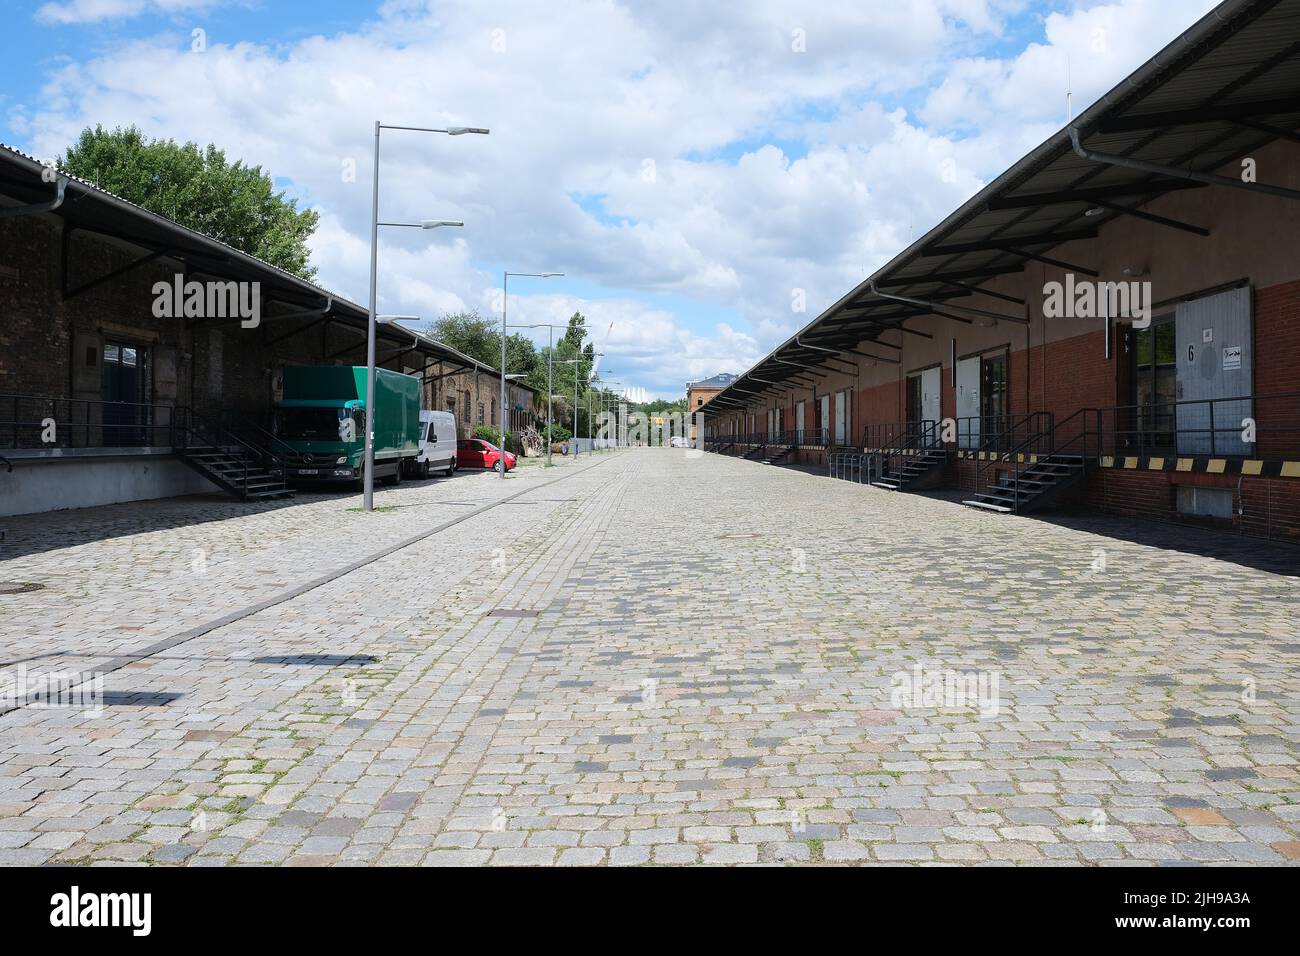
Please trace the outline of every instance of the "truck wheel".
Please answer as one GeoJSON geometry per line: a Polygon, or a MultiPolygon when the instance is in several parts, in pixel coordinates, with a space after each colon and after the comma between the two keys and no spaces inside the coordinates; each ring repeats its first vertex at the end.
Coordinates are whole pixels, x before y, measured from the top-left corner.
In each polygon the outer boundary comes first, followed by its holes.
{"type": "Polygon", "coordinates": [[[391,475],[385,476],[382,480],[383,484],[390,486],[395,486],[400,485],[402,478],[402,468],[400,463],[391,475]]]}
{"type": "Polygon", "coordinates": [[[425,461],[420,464],[420,478],[423,480],[429,480],[431,473],[429,461],[425,461]]]}

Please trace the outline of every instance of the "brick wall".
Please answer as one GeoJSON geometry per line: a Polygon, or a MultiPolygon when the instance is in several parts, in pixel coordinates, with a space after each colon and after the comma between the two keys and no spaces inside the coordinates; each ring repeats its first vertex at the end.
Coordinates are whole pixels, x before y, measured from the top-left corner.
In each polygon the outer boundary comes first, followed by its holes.
{"type": "MultiPolygon", "coordinates": [[[[1254,330],[1255,394],[1260,396],[1300,391],[1300,280],[1256,290],[1254,296],[1254,330]]],[[[1255,416],[1258,424],[1259,457],[1300,459],[1300,398],[1256,401],[1255,416]],[[1296,429],[1286,433],[1280,429],[1296,429]]]]}
{"type": "MultiPolygon", "coordinates": [[[[184,319],[153,316],[154,283],[171,280],[182,267],[164,260],[152,261],[67,299],[61,293],[61,220],[47,214],[0,221],[0,392],[96,402],[102,398],[102,352],[106,339],[149,347],[153,366],[151,402],[161,405],[186,405],[202,413],[231,413],[267,425],[280,369],[289,364],[365,364],[365,335],[337,324],[308,326],[310,319],[275,321],[274,314],[303,308],[264,300],[260,327],[245,329],[237,323],[190,328],[184,319]]],[[[73,289],[142,257],[143,250],[76,229],[68,235],[67,286],[73,289]]],[[[385,367],[422,366],[425,359],[413,353],[381,362],[385,367]]],[[[380,342],[380,360],[393,347],[380,342]]],[[[74,417],[84,414],[87,406],[75,406],[74,417]]]]}

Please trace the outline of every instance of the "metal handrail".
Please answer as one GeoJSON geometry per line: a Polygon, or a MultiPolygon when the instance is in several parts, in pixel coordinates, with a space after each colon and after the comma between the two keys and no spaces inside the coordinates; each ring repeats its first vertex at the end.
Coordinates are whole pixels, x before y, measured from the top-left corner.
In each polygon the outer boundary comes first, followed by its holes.
{"type": "Polygon", "coordinates": [[[291,456],[301,455],[300,451],[272,432],[252,422],[241,422],[237,427],[223,422],[222,427],[236,435],[240,430],[254,433],[260,438],[267,439],[272,444],[281,448],[286,455],[291,456]]]}
{"type": "Polygon", "coordinates": [[[941,422],[928,419],[913,422],[864,425],[862,447],[874,449],[879,456],[881,474],[889,473],[893,459],[910,455],[921,450],[942,448],[941,422]]]}
{"type": "MultiPolygon", "coordinates": [[[[237,434],[198,414],[191,407],[183,407],[186,417],[186,424],[181,430],[186,443],[180,447],[191,448],[190,440],[194,433],[202,434],[206,431],[207,444],[214,448],[219,448],[223,445],[235,444],[245,450],[257,462],[266,464],[267,460],[283,469],[286,461],[270,450],[251,443],[237,434]]],[[[247,487],[249,470],[249,455],[241,454],[239,458],[243,471],[244,486],[247,487]]]]}
{"type": "MultiPolygon", "coordinates": [[[[1000,450],[977,462],[975,481],[975,492],[982,491],[986,483],[986,472],[1002,462],[1011,462],[1014,467],[1014,483],[1018,500],[1019,479],[1022,471],[1020,457],[1027,457],[1033,453],[1044,454],[1044,444],[1048,454],[1053,453],[1054,433],[1054,413],[1036,410],[1016,420],[1011,420],[1005,436],[1008,448],[1005,452],[1000,450]],[[1019,443],[1015,442],[1016,431],[1026,426],[1025,436],[1019,443]]],[[[993,475],[996,481],[996,470],[993,475]]]]}
{"type": "Polygon", "coordinates": [[[49,447],[66,448],[119,447],[141,447],[149,442],[105,443],[105,437],[128,435],[136,431],[155,440],[160,430],[167,436],[166,446],[173,448],[176,413],[180,406],[157,403],[125,402],[32,395],[15,393],[0,393],[0,408],[10,409],[10,419],[0,421],[0,436],[8,430],[8,439],[2,446],[15,449],[49,447]],[[36,441],[30,444],[20,444],[20,434],[28,431],[39,436],[44,429],[46,417],[55,421],[57,441],[53,442],[36,441]],[[116,422],[106,419],[105,410],[116,412],[134,410],[140,420],[133,422],[116,422]],[[98,422],[91,419],[94,408],[100,409],[98,422]],[[60,414],[59,405],[66,405],[67,415],[60,414]],[[93,443],[91,439],[97,432],[99,440],[93,443]],[[166,423],[160,424],[158,419],[166,417],[166,423]]]}

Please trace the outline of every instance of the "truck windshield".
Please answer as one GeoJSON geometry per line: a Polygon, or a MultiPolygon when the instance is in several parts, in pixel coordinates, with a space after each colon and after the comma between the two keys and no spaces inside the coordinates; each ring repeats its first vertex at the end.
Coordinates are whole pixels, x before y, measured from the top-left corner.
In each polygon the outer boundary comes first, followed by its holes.
{"type": "Polygon", "coordinates": [[[341,437],[340,426],[346,412],[340,408],[302,407],[283,407],[277,410],[276,421],[276,432],[279,437],[289,439],[338,441],[341,437]]]}

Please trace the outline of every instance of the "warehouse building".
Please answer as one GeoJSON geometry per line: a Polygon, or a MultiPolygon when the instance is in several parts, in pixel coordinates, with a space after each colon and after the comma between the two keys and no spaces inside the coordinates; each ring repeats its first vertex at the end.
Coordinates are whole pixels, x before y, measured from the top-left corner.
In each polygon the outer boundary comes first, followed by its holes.
{"type": "MultiPolygon", "coordinates": [[[[262,461],[278,452],[268,429],[286,365],[366,364],[366,308],[77,179],[58,173],[19,151],[0,146],[0,516],[220,490],[244,498],[284,493],[262,475],[226,481],[196,451],[217,448],[237,461],[262,461]],[[185,309],[186,294],[159,296],[157,288],[199,282],[208,295],[200,308],[185,309]]],[[[425,407],[454,410],[463,437],[500,400],[498,371],[408,328],[386,323],[378,326],[378,365],[421,376],[425,384],[425,407]]],[[[521,423],[532,420],[533,390],[511,382],[512,416],[521,423]]]]}
{"type": "Polygon", "coordinates": [[[764,461],[813,463],[889,490],[957,488],[973,508],[1021,512],[1067,504],[1148,517],[1220,524],[1246,533],[1300,539],[1300,171],[1300,0],[1227,0],[1093,105],[703,405],[707,448],[764,461]]]}

